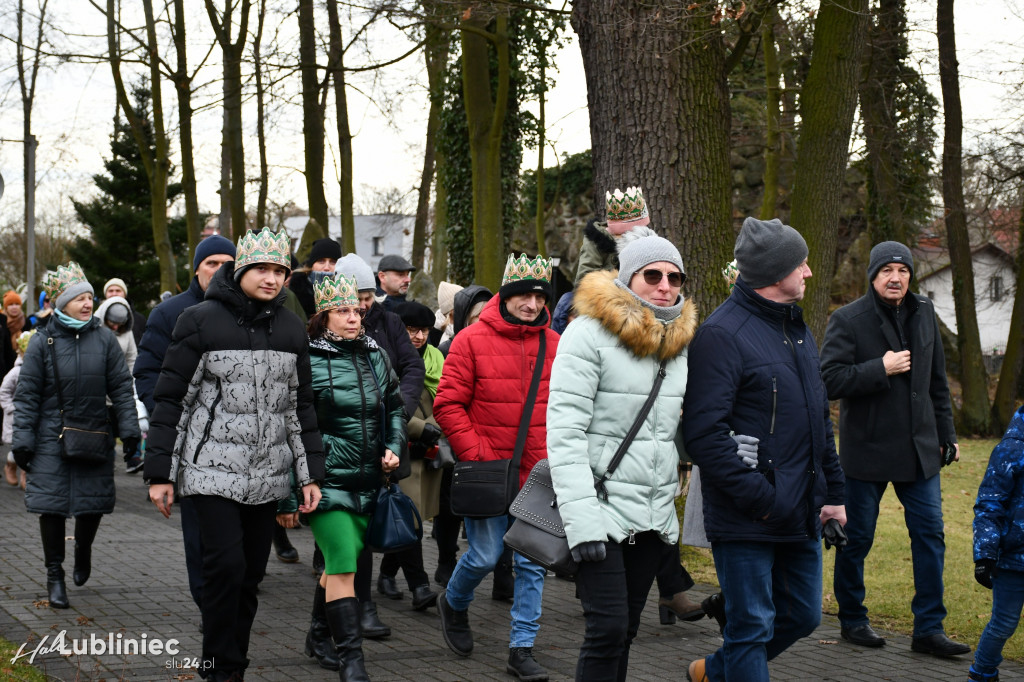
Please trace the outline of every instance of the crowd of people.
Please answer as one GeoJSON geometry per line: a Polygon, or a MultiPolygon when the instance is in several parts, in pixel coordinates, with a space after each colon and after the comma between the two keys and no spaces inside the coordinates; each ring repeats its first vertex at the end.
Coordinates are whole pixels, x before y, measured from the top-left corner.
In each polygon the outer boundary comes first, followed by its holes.
{"type": "MultiPolygon", "coordinates": [[[[146,319],[133,309],[125,280],[110,278],[99,303],[81,268],[72,261],[45,275],[39,315],[27,317],[17,292],[4,294],[0,341],[5,479],[24,488],[26,509],[38,515],[50,607],[70,607],[64,575],[65,519],[75,519],[73,583],[86,584],[100,519],[114,510],[115,441],[120,440],[126,471],[143,473],[151,501],[166,518],[179,507],[190,593],[202,615],[204,675],[213,680],[243,680],[260,586],[271,552],[284,562],[299,560],[286,532],[302,523],[312,527],[316,576],[304,653],[345,681],[369,680],[362,639],[390,636],[374,604],[372,553],[365,539],[384,477],[395,479],[432,526],[439,557],[432,588],[420,541],[383,556],[378,568],[377,595],[402,600],[401,570],[417,611],[436,606],[443,640],[456,655],[471,656],[474,641],[469,612],[479,585],[493,573],[492,597],[511,602],[507,673],[523,681],[548,679],[532,651],[540,628],[546,568],[504,545],[510,515],[457,517],[451,507],[454,462],[519,461],[510,479],[521,487],[537,463],[547,459],[569,549],[579,568],[573,577],[584,618],[576,680],[625,680],[642,610],[657,581],[662,623],[713,617],[722,629],[723,646],[687,667],[689,680],[768,680],[768,662],[819,626],[822,603],[823,529],[836,546],[834,584],[843,640],[862,647],[884,646],[865,608],[864,561],[872,546],[880,501],[890,482],[906,511],[915,581],[913,651],[949,658],[971,650],[944,633],[941,467],[960,458],[941,342],[932,302],[910,291],[914,256],[903,243],[882,242],[871,249],[866,295],[832,314],[820,351],[799,307],[811,271],[807,243],[796,229],[777,220],[745,219],[726,271],[732,294],[698,326],[698,308],[684,294],[684,254],[654,230],[639,187],[606,194],[606,219],[586,226],[574,288],[555,302],[551,261],[510,254],[499,290],[440,282],[436,310],[408,297],[414,265],[398,254],[381,257],[377,271],[330,239],[316,240],[305,263],[295,261],[288,237],[265,228],[233,242],[214,234],[197,245],[189,289],[161,302],[146,319]],[[697,604],[686,595],[693,582],[679,558],[679,542],[711,547],[721,592],[697,604]],[[686,463],[693,461],[682,538],[675,504],[686,463]],[[829,399],[840,401],[839,449],[829,412],[829,399]],[[469,547],[457,554],[462,527],[469,547]]],[[[994,610],[968,674],[971,680],[996,681],[1003,644],[1017,626],[1024,600],[1024,541],[1015,520],[1024,504],[1018,483],[1024,464],[1021,410],[993,455],[978,497],[975,531],[976,579],[993,590],[994,610]]]]}

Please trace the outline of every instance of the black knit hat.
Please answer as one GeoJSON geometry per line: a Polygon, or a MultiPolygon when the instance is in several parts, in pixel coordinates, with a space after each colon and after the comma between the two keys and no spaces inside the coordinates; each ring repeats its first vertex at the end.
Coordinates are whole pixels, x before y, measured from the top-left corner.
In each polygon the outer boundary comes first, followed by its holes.
{"type": "Polygon", "coordinates": [[[340,259],[342,254],[341,248],[337,241],[329,238],[323,238],[314,241],[312,245],[309,258],[307,260],[307,265],[311,265],[322,259],[332,259],[336,261],[340,259]]]}
{"type": "Polygon", "coordinates": [[[893,241],[887,241],[880,243],[873,247],[870,253],[868,271],[868,281],[872,282],[882,267],[890,263],[898,263],[906,265],[910,271],[911,281],[914,276],[913,256],[909,248],[901,243],[893,241]]]}
{"type": "Polygon", "coordinates": [[[407,327],[428,328],[433,328],[435,321],[435,314],[424,304],[414,301],[406,301],[395,307],[393,311],[399,316],[407,327]]]}

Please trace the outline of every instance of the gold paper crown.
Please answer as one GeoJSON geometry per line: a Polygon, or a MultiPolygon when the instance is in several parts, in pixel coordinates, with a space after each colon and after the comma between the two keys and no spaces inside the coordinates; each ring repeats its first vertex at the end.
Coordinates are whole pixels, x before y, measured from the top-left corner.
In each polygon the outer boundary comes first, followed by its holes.
{"type": "Polygon", "coordinates": [[[524,253],[517,258],[509,254],[502,281],[501,286],[514,282],[529,280],[542,280],[550,283],[552,274],[552,267],[550,261],[539,256],[535,259],[530,259],[524,253]]]}
{"type": "Polygon", "coordinates": [[[36,332],[36,329],[31,329],[33,330],[21,332],[16,341],[18,350],[23,356],[27,350],[29,342],[36,332]]]}
{"type": "Polygon", "coordinates": [[[291,256],[290,243],[287,233],[283,230],[277,234],[268,228],[264,227],[260,232],[248,231],[238,243],[234,269],[237,271],[246,266],[257,263],[268,263],[282,266],[291,270],[291,256]]]}
{"type": "Polygon", "coordinates": [[[43,277],[42,284],[47,296],[56,308],[56,300],[70,287],[75,284],[88,281],[81,267],[75,261],[70,261],[67,265],[58,266],[55,271],[47,271],[43,277]]]}
{"type": "Polygon", "coordinates": [[[647,208],[641,188],[637,187],[628,187],[625,193],[618,189],[613,192],[606,192],[606,206],[607,220],[627,222],[635,221],[648,216],[647,208]]]}
{"type": "Polygon", "coordinates": [[[328,275],[313,283],[313,287],[315,302],[315,309],[317,313],[345,306],[358,306],[358,291],[355,278],[351,278],[341,274],[337,273],[333,275],[328,275]]]}

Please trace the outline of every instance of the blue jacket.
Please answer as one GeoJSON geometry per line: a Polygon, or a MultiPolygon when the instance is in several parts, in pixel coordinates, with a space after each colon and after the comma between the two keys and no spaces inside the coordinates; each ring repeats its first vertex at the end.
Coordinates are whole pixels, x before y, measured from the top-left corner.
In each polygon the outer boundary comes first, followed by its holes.
{"type": "Polygon", "coordinates": [[[194,276],[188,289],[160,304],[152,311],[146,323],[145,330],[138,348],[138,354],[133,371],[137,395],[151,415],[155,412],[154,391],[164,358],[178,317],[185,309],[204,301],[205,293],[194,276]]]}
{"type": "Polygon", "coordinates": [[[705,530],[710,541],[761,541],[784,542],[816,539],[820,534],[819,509],[824,505],[844,504],[844,478],[837,456],[825,390],[820,377],[817,347],[798,306],[781,304],[764,299],[739,278],[730,297],[706,319],[689,346],[688,377],[683,410],[683,430],[686,450],[701,470],[705,530]],[[760,438],[757,470],[746,467],[738,456],[730,432],[760,438]]]}
{"type": "Polygon", "coordinates": [[[980,486],[975,506],[974,533],[974,560],[987,559],[996,559],[999,568],[1024,572],[1024,407],[1020,407],[1014,415],[1002,439],[991,454],[986,472],[980,486]]]}

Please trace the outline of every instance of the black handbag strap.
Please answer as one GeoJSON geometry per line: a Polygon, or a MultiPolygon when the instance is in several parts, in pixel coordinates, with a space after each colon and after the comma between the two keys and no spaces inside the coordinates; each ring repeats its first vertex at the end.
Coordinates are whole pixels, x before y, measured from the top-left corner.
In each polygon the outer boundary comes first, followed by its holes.
{"type": "MultiPolygon", "coordinates": [[[[520,421],[512,457],[511,472],[517,482],[520,464],[533,411],[545,359],[546,349],[546,330],[542,328],[540,332],[538,352],[534,369],[520,421]]],[[[518,490],[518,484],[514,487],[518,490]]]]}
{"type": "Polygon", "coordinates": [[[64,411],[64,401],[62,391],[61,381],[59,372],[54,340],[50,335],[47,339],[47,344],[50,350],[58,397],[58,404],[63,429],[64,411]]]}
{"type": "Polygon", "coordinates": [[[623,458],[626,452],[642,426],[656,399],[663,381],[666,375],[665,362],[664,360],[659,364],[658,372],[652,387],[651,391],[642,407],[603,475],[595,483],[595,488],[600,498],[607,501],[607,493],[604,483],[613,473],[623,458]]]}

